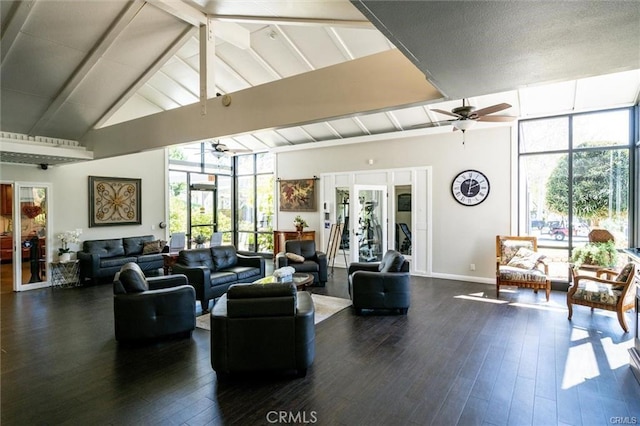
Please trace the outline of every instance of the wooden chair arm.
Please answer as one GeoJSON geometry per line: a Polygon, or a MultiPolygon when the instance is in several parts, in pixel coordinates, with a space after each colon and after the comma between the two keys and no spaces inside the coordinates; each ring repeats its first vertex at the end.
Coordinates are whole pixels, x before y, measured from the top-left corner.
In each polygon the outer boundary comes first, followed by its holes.
{"type": "Polygon", "coordinates": [[[599,269],[595,272],[597,277],[601,277],[602,275],[606,275],[608,280],[610,280],[614,277],[618,275],[618,272],[614,270],[608,269],[602,268],[604,269],[599,269]]]}

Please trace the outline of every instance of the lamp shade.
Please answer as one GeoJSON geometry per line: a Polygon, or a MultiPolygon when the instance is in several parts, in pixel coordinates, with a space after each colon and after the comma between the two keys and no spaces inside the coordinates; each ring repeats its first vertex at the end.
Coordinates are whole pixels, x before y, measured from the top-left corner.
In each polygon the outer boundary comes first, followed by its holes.
{"type": "Polygon", "coordinates": [[[455,128],[464,132],[465,131],[471,128],[476,124],[475,120],[457,120],[452,122],[452,124],[455,128]]]}

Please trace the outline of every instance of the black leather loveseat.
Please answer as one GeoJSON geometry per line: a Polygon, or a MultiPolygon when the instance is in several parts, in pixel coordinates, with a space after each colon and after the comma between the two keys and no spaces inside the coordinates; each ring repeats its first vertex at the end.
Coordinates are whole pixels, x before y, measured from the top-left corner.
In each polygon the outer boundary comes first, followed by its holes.
{"type": "Polygon", "coordinates": [[[112,279],[122,266],[130,262],[137,263],[145,274],[154,275],[163,265],[163,258],[160,252],[163,248],[163,242],[151,235],[98,240],[88,240],[83,242],[83,249],[76,254],[80,262],[80,278],[82,283],[88,278],[95,284],[99,278],[108,277],[112,279]]]}
{"type": "Polygon", "coordinates": [[[209,301],[220,297],[226,292],[230,285],[238,283],[251,283],[265,276],[265,259],[259,256],[249,256],[238,254],[234,245],[225,245],[206,248],[180,251],[177,262],[172,266],[172,273],[186,275],[191,285],[196,289],[196,299],[200,301],[203,311],[208,311],[209,301]]]}

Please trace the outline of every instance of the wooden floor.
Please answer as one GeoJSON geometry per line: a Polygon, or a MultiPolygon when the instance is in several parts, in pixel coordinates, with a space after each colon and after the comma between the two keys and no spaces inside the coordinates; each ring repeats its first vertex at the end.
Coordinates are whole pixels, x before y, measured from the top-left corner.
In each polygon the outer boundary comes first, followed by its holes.
{"type": "MultiPolygon", "coordinates": [[[[349,308],[317,325],[316,359],[305,378],[265,377],[218,383],[209,361],[209,331],[196,329],[191,339],[168,341],[144,347],[119,347],[113,336],[112,286],[108,285],[68,289],[44,289],[21,293],[1,292],[1,419],[2,426],[34,424],[126,424],[253,425],[281,423],[331,425],[555,425],[608,425],[626,419],[627,423],[640,422],[640,387],[629,369],[627,349],[632,346],[631,334],[623,334],[614,315],[576,307],[572,323],[566,319],[565,293],[553,291],[550,303],[526,290],[501,292],[500,304],[495,300],[493,287],[478,284],[413,277],[411,304],[408,316],[385,315],[356,317],[349,308]]],[[[346,297],[345,270],[336,268],[334,277],[325,289],[312,288],[314,292],[346,297]]]]}

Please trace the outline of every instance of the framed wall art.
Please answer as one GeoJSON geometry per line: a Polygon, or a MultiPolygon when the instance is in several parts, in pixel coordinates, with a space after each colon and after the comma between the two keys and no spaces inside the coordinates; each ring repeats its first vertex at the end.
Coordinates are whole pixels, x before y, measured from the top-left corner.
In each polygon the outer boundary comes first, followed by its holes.
{"type": "Polygon", "coordinates": [[[397,210],[400,211],[411,211],[411,194],[401,194],[397,196],[397,210]]]}
{"type": "Polygon", "coordinates": [[[279,206],[280,211],[316,211],[316,197],[315,184],[317,179],[316,177],[308,179],[286,180],[280,180],[280,193],[279,206]]]}
{"type": "Polygon", "coordinates": [[[141,224],[141,179],[127,178],[89,176],[89,227],[127,225],[132,225],[141,224]]]}

